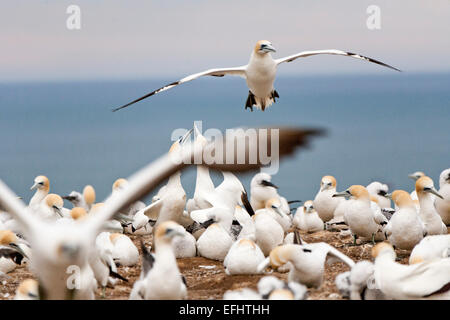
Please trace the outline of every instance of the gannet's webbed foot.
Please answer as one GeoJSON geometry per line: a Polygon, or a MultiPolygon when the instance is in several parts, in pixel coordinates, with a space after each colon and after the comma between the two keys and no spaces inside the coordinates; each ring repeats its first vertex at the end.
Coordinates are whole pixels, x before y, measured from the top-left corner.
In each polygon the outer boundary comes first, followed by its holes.
{"type": "Polygon", "coordinates": [[[271,96],[275,104],[276,100],[276,98],[279,98],[279,95],[277,91],[275,90],[273,90],[271,96]]]}
{"type": "Polygon", "coordinates": [[[249,90],[248,98],[247,98],[245,106],[245,111],[248,108],[250,108],[251,112],[253,112],[253,105],[256,105],[256,102],[255,97],[251,91],[249,90]]]}

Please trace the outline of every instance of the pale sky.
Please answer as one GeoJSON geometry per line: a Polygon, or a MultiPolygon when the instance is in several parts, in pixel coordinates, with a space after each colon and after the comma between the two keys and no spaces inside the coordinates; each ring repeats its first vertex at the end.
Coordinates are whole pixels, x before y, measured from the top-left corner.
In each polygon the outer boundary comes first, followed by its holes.
{"type": "MultiPolygon", "coordinates": [[[[328,49],[342,49],[369,56],[409,72],[450,72],[450,0],[421,1],[403,0],[358,0],[338,1],[334,0],[250,1],[209,1],[87,0],[33,0],[3,0],[0,5],[0,81],[45,81],[83,79],[109,79],[176,78],[213,67],[228,67],[246,64],[255,42],[261,39],[269,39],[277,50],[273,57],[281,57],[305,50],[328,49]],[[81,7],[81,30],[66,29],[67,7],[73,3],[81,7]],[[366,10],[369,5],[378,5],[381,10],[381,30],[369,30],[366,25],[367,16],[366,10]]],[[[391,70],[353,59],[333,56],[315,56],[280,67],[280,74],[288,75],[337,73],[385,73],[391,70]]]]}

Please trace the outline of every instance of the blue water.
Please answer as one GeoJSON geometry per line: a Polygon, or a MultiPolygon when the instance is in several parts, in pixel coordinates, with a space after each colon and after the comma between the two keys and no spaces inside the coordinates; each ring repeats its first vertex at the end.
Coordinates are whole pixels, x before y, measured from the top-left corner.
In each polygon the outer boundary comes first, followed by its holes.
{"type": "MultiPolygon", "coordinates": [[[[239,126],[285,125],[327,128],[328,136],[314,140],[309,150],[299,152],[282,162],[278,173],[272,180],[287,199],[313,199],[323,174],[332,174],[337,178],[339,191],[353,184],[367,184],[374,179],[388,183],[393,188],[413,189],[413,182],[407,178],[407,174],[421,169],[437,182],[439,173],[450,165],[450,74],[423,74],[393,73],[388,75],[328,76],[285,78],[278,79],[274,85],[282,98],[266,112],[243,110],[248,91],[243,80],[234,78],[210,78],[200,79],[148,99],[120,112],[112,113],[110,109],[140,96],[172,79],[159,79],[123,82],[29,83],[0,84],[0,178],[27,202],[33,194],[29,189],[35,176],[41,174],[47,175],[51,182],[51,192],[65,194],[73,190],[80,190],[87,184],[92,184],[97,192],[97,201],[104,199],[110,193],[112,184],[117,177],[126,177],[168,150],[172,131],[177,128],[190,128],[195,120],[203,120],[203,129],[212,128],[224,129],[239,126]]],[[[189,196],[194,192],[195,169],[183,172],[182,182],[189,196]]],[[[252,175],[240,175],[242,181],[248,189],[252,175]]],[[[222,176],[214,174],[214,182],[219,183],[222,176]]]]}

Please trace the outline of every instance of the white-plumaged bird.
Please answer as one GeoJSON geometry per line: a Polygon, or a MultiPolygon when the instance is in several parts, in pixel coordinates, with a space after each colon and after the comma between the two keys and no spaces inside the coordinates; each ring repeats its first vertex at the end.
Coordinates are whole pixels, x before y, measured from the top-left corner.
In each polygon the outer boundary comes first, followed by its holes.
{"type": "Polygon", "coordinates": [[[271,182],[271,176],[266,173],[262,172],[257,174],[253,177],[251,181],[250,192],[250,203],[253,209],[256,210],[263,209],[265,206],[267,201],[274,198],[278,197],[277,191],[278,187],[271,182]]]}
{"type": "Polygon", "coordinates": [[[340,55],[360,59],[374,63],[399,71],[401,71],[380,61],[354,53],[333,49],[309,51],[305,51],[278,59],[273,59],[270,53],[276,51],[270,42],[266,40],[261,40],[256,43],[251,55],[249,63],[243,66],[228,68],[216,68],[193,74],[164,86],[145,95],[112,111],[116,111],[131,105],[153,95],[170,89],[179,85],[193,80],[203,76],[210,76],[221,77],[227,75],[233,75],[245,78],[249,89],[248,97],[245,105],[245,109],[250,108],[253,112],[253,106],[255,106],[263,111],[273,103],[279,96],[273,85],[276,75],[278,65],[287,62],[293,61],[297,59],[314,55],[325,54],[340,55]]]}
{"type": "Polygon", "coordinates": [[[409,265],[405,265],[395,262],[396,254],[392,246],[385,241],[376,245],[372,250],[372,255],[375,259],[374,275],[376,286],[379,289],[389,298],[401,300],[412,299],[416,300],[421,299],[442,299],[446,300],[450,299],[450,258],[446,258],[409,265]]]}
{"type": "Polygon", "coordinates": [[[371,196],[373,196],[380,207],[381,208],[391,208],[390,199],[385,196],[389,193],[389,189],[387,184],[383,184],[377,181],[374,181],[369,184],[366,188],[371,196]]]}
{"type": "Polygon", "coordinates": [[[250,239],[246,238],[241,238],[234,242],[224,259],[224,263],[225,273],[229,275],[244,274],[258,274],[258,266],[265,258],[264,254],[254,241],[250,239]]]}
{"type": "Polygon", "coordinates": [[[440,175],[439,183],[440,185],[440,189],[438,193],[444,198],[442,199],[438,197],[435,200],[435,206],[436,210],[439,214],[441,216],[442,220],[446,225],[450,225],[450,167],[449,169],[443,170],[440,175]]]}
{"type": "MultiPolygon", "coordinates": [[[[0,204],[20,224],[26,238],[34,250],[30,262],[30,268],[39,279],[40,285],[41,299],[65,299],[74,297],[73,293],[67,287],[67,281],[69,276],[66,271],[69,267],[74,265],[82,268],[87,265],[90,252],[94,246],[96,237],[108,220],[153,190],[163,181],[179,170],[185,169],[189,164],[188,160],[197,155],[191,151],[183,154],[181,163],[174,163],[167,154],[150,163],[130,177],[128,185],[120,192],[112,194],[98,210],[95,214],[90,214],[88,218],[70,226],[44,221],[33,215],[30,211],[4,183],[0,179],[0,204]]],[[[280,148],[279,153],[280,159],[293,153],[296,148],[307,145],[312,137],[322,133],[322,130],[310,129],[306,130],[295,128],[278,128],[278,141],[280,148]]],[[[237,163],[235,154],[234,164],[226,163],[224,158],[215,158],[213,162],[202,160],[201,163],[215,170],[229,170],[235,172],[244,172],[258,169],[264,164],[260,159],[254,163],[237,163]]],[[[225,145],[230,142],[237,143],[246,142],[244,152],[248,155],[252,147],[257,153],[262,143],[258,138],[258,130],[267,131],[267,128],[256,129],[257,133],[256,137],[249,136],[242,134],[225,135],[221,145],[225,145]]],[[[206,147],[213,153],[216,149],[216,145],[210,144],[206,147]]],[[[263,145],[266,149],[271,141],[271,135],[263,145]]]]}
{"type": "MultiPolygon", "coordinates": [[[[416,172],[409,174],[408,177],[416,182],[419,178],[426,176],[426,174],[424,172],[420,171],[416,171],[416,172]]],[[[415,188],[414,189],[410,194],[412,200],[418,200],[417,194],[415,188]]]]}
{"type": "Polygon", "coordinates": [[[264,270],[269,264],[277,268],[284,265],[289,262],[292,264],[288,277],[289,282],[293,281],[298,282],[307,286],[319,288],[322,285],[326,259],[331,258],[334,263],[337,259],[347,264],[350,268],[354,266],[353,260],[330,245],[323,242],[299,245],[293,244],[288,244],[277,247],[270,252],[270,256],[263,261],[258,268],[259,271],[264,270]]]}
{"type": "Polygon", "coordinates": [[[316,211],[323,222],[327,222],[333,219],[335,210],[342,200],[341,198],[332,197],[336,192],[337,183],[335,178],[332,176],[327,175],[327,176],[322,177],[319,190],[315,197],[313,204],[316,211]]]}
{"type": "Polygon", "coordinates": [[[69,195],[65,196],[62,197],[62,198],[71,202],[74,206],[75,207],[80,207],[84,208],[88,213],[95,201],[96,197],[95,189],[90,185],[86,185],[83,190],[83,194],[80,193],[76,191],[72,191],[69,195]]]}
{"type": "Polygon", "coordinates": [[[434,187],[433,180],[425,175],[416,181],[416,191],[420,204],[420,208],[419,215],[425,226],[428,235],[447,234],[447,227],[443,222],[441,216],[438,214],[434,205],[434,199],[433,195],[439,198],[444,199],[437,191],[434,187]]]}
{"type": "Polygon", "coordinates": [[[139,263],[139,252],[137,248],[128,236],[118,233],[110,233],[110,239],[113,245],[112,255],[114,261],[117,265],[126,266],[133,266],[139,263]]]}
{"type": "Polygon", "coordinates": [[[50,187],[50,183],[48,178],[46,176],[40,175],[41,176],[37,176],[34,180],[34,183],[30,189],[31,190],[36,189],[36,191],[32,198],[30,199],[29,206],[33,211],[37,211],[39,208],[40,204],[47,195],[48,195],[50,187]]]}
{"type": "Polygon", "coordinates": [[[271,214],[272,216],[278,223],[283,229],[284,232],[287,232],[290,228],[292,224],[292,221],[290,215],[287,215],[282,209],[282,204],[279,197],[274,198],[270,199],[266,202],[265,208],[257,210],[256,211],[255,213],[267,212],[271,214]]]}
{"type": "Polygon", "coordinates": [[[293,225],[302,230],[308,232],[315,232],[324,230],[324,224],[315,210],[313,205],[313,201],[309,200],[305,202],[303,207],[298,208],[293,220],[293,225]]]}
{"type": "Polygon", "coordinates": [[[284,237],[284,231],[282,227],[277,220],[277,216],[278,214],[281,218],[283,214],[280,209],[275,206],[275,208],[272,208],[272,202],[273,201],[269,200],[266,205],[266,209],[260,209],[252,218],[254,222],[255,230],[256,243],[261,249],[265,256],[269,255],[272,249],[281,244],[282,244],[284,237]]]}
{"type": "Polygon", "coordinates": [[[374,243],[376,234],[381,231],[382,227],[388,221],[381,212],[375,212],[372,210],[370,197],[369,193],[365,187],[360,185],[353,185],[344,192],[336,193],[332,197],[350,197],[344,216],[345,223],[349,226],[351,232],[354,238],[354,244],[356,244],[357,237],[362,237],[366,239],[371,239],[374,243]]]}
{"type": "Polygon", "coordinates": [[[37,281],[33,279],[26,279],[20,283],[16,290],[16,294],[15,295],[14,300],[39,300],[39,286],[37,281]]]}
{"type": "Polygon", "coordinates": [[[398,209],[392,216],[384,230],[384,232],[389,242],[397,248],[404,250],[410,250],[421,241],[426,233],[423,223],[420,219],[416,211],[414,203],[408,193],[402,190],[396,190],[390,195],[398,209]]]}
{"type": "Polygon", "coordinates": [[[187,296],[187,291],[185,281],[178,268],[172,246],[172,240],[178,236],[183,236],[184,231],[182,226],[172,221],[165,221],[156,228],[155,237],[155,251],[154,255],[148,252],[142,243],[143,258],[143,262],[141,275],[138,281],[136,281],[130,294],[130,300],[172,300],[185,299],[187,296]]]}
{"type": "Polygon", "coordinates": [[[409,260],[409,264],[422,263],[420,262],[429,261],[450,257],[450,235],[446,234],[444,235],[434,235],[428,236],[423,239],[415,246],[410,255],[409,260]]]}

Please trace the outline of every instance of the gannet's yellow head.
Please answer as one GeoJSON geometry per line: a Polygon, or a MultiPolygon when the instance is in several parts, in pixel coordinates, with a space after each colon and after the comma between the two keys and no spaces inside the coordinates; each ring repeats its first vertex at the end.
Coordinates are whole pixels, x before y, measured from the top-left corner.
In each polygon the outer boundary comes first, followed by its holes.
{"type": "Polygon", "coordinates": [[[41,176],[37,176],[34,180],[34,185],[29,189],[32,190],[36,188],[40,190],[47,191],[48,193],[50,184],[49,185],[49,180],[46,176],[40,175],[41,176]]]}
{"type": "Polygon", "coordinates": [[[156,228],[155,235],[155,240],[159,241],[170,242],[174,237],[179,236],[184,236],[184,231],[185,231],[183,227],[177,223],[173,221],[166,221],[162,223],[156,228]]]}
{"type": "Polygon", "coordinates": [[[394,254],[395,256],[395,252],[393,247],[390,243],[386,242],[383,242],[379,243],[372,248],[371,253],[373,258],[377,258],[382,252],[390,252],[394,254]]]}
{"type": "Polygon", "coordinates": [[[120,237],[123,235],[119,233],[111,233],[109,237],[110,237],[110,240],[114,245],[119,238],[120,237]]]}
{"type": "Polygon", "coordinates": [[[421,171],[418,171],[408,175],[408,177],[416,181],[420,178],[426,175],[425,174],[425,173],[421,171]]]}
{"type": "Polygon", "coordinates": [[[333,176],[329,175],[325,175],[327,176],[323,176],[321,180],[321,186],[320,190],[322,191],[330,189],[336,189],[337,184],[336,180],[333,176]]]}
{"type": "Polygon", "coordinates": [[[361,185],[353,185],[345,191],[344,192],[336,193],[332,196],[335,197],[351,197],[355,199],[360,200],[370,201],[370,197],[369,193],[365,187],[361,185]]]}
{"type": "Polygon", "coordinates": [[[270,52],[276,52],[275,48],[272,45],[270,41],[266,40],[259,40],[256,44],[254,48],[254,52],[255,54],[259,54],[261,55],[266,54],[270,52]]]}
{"type": "Polygon", "coordinates": [[[12,243],[17,243],[17,239],[18,240],[15,234],[15,233],[10,230],[0,230],[0,245],[2,245],[6,246],[12,243]]]}
{"type": "Polygon", "coordinates": [[[123,189],[128,183],[128,181],[127,180],[123,178],[119,178],[113,183],[112,190],[115,191],[121,189],[123,189]]]}
{"type": "Polygon", "coordinates": [[[409,193],[403,190],[394,190],[390,196],[394,202],[397,207],[401,208],[410,207],[414,208],[414,204],[412,199],[411,198],[409,193]]]}
{"type": "Polygon", "coordinates": [[[292,292],[290,290],[282,288],[278,288],[278,289],[273,290],[268,297],[268,300],[294,300],[294,296],[292,292]]]}
{"type": "Polygon", "coordinates": [[[379,204],[378,199],[376,196],[372,195],[370,195],[370,201],[372,202],[376,202],[374,203],[379,204]]]}
{"type": "Polygon", "coordinates": [[[265,209],[275,209],[280,207],[281,205],[281,203],[279,199],[277,198],[272,198],[266,201],[265,209]]]}
{"type": "Polygon", "coordinates": [[[87,205],[91,206],[95,201],[96,197],[95,189],[90,185],[87,185],[83,190],[83,196],[87,205]]]}
{"type": "Polygon", "coordinates": [[[432,179],[427,176],[423,176],[416,181],[415,187],[418,197],[425,195],[426,193],[430,193],[435,195],[443,199],[443,198],[434,187],[434,184],[432,179]]]}
{"type": "Polygon", "coordinates": [[[18,287],[16,292],[20,294],[20,295],[28,297],[30,299],[39,299],[39,296],[38,283],[36,280],[32,279],[27,279],[23,281],[22,281],[18,287]]]}
{"type": "Polygon", "coordinates": [[[87,213],[85,209],[80,207],[74,207],[70,212],[71,217],[75,220],[80,220],[86,217],[87,215],[87,213]]]}
{"type": "Polygon", "coordinates": [[[270,264],[274,267],[277,268],[287,263],[291,258],[295,252],[295,247],[298,245],[290,244],[285,244],[287,245],[282,245],[278,246],[273,249],[272,250],[269,255],[270,260],[270,264]]]}
{"type": "Polygon", "coordinates": [[[63,206],[63,200],[58,194],[54,194],[53,193],[49,194],[44,198],[46,205],[50,208],[61,210],[63,206]]]}
{"type": "Polygon", "coordinates": [[[251,240],[246,238],[242,238],[244,239],[240,239],[238,243],[239,246],[245,246],[253,248],[251,249],[256,249],[255,243],[251,240]]]}
{"type": "Polygon", "coordinates": [[[309,201],[305,201],[303,208],[304,213],[313,213],[315,210],[313,205],[313,201],[311,200],[307,200],[309,201]]]}

